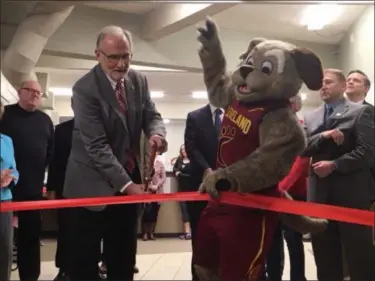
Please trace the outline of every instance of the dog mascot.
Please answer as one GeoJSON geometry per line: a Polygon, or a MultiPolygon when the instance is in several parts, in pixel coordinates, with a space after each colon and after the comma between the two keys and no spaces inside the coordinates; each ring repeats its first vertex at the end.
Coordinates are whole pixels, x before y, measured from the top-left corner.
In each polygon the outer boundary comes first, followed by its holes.
{"type": "MultiPolygon", "coordinates": [[[[305,136],[297,118],[289,106],[289,99],[297,95],[303,83],[311,90],[319,90],[322,85],[323,71],[320,59],[312,52],[281,41],[273,41],[259,38],[251,40],[246,52],[240,56],[241,62],[238,68],[230,76],[226,71],[226,61],[222,50],[217,28],[213,20],[207,19],[205,28],[198,28],[200,35],[198,39],[202,45],[199,54],[203,66],[204,78],[210,102],[214,106],[226,109],[222,123],[217,160],[217,170],[210,173],[204,178],[199,192],[206,192],[216,199],[219,195],[219,184],[227,183],[231,191],[242,193],[256,193],[267,196],[282,197],[276,186],[288,173],[296,158],[305,149],[305,136]]],[[[284,215],[268,211],[221,204],[216,200],[212,200],[202,214],[199,224],[193,254],[193,261],[197,274],[201,280],[257,280],[261,277],[266,254],[272,242],[273,233],[279,218],[284,223],[303,233],[323,231],[327,225],[327,221],[300,216],[284,215]]]]}

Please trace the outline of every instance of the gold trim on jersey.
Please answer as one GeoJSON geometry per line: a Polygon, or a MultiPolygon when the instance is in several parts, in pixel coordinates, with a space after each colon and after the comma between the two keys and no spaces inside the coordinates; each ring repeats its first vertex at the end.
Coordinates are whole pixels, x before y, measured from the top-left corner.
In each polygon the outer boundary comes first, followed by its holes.
{"type": "Polygon", "coordinates": [[[261,269],[263,265],[261,264],[256,265],[259,261],[263,252],[266,232],[266,217],[264,214],[262,218],[261,233],[261,239],[258,251],[249,268],[248,273],[247,271],[248,280],[258,280],[259,278],[259,274],[261,273],[261,269]]]}

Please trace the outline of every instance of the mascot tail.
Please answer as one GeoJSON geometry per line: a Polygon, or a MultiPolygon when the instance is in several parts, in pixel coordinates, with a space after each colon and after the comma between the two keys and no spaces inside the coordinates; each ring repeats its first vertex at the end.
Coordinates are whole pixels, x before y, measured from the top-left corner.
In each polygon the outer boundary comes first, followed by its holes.
{"type": "MultiPolygon", "coordinates": [[[[280,219],[282,223],[300,233],[305,234],[309,233],[314,234],[324,232],[327,227],[328,223],[328,220],[324,219],[314,218],[309,217],[300,215],[284,214],[280,214],[280,219]]],[[[284,197],[290,200],[294,200],[293,199],[289,194],[285,192],[284,197]]]]}

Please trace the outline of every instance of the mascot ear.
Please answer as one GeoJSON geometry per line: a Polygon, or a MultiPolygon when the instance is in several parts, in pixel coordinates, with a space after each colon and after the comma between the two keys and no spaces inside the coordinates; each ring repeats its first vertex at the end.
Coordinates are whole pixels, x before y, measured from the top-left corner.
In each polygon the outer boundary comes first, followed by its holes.
{"type": "Polygon", "coordinates": [[[295,63],[298,72],[300,77],[309,89],[315,91],[319,90],[322,86],[323,74],[323,69],[322,62],[316,54],[309,50],[305,48],[297,48],[291,51],[291,55],[295,63]]]}
{"type": "Polygon", "coordinates": [[[250,53],[254,47],[258,45],[260,43],[264,41],[266,41],[266,39],[264,38],[253,38],[249,43],[247,51],[243,53],[240,57],[240,61],[241,60],[247,59],[246,58],[250,53]]]}

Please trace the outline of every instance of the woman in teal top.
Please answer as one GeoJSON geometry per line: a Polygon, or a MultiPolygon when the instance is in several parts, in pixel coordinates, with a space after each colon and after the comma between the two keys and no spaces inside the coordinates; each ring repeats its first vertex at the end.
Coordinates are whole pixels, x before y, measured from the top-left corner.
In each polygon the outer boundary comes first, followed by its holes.
{"type": "MultiPolygon", "coordinates": [[[[0,168],[1,172],[0,179],[0,204],[6,201],[10,201],[12,198],[11,188],[14,187],[18,180],[18,172],[16,168],[14,153],[13,143],[10,137],[0,134],[0,168]]],[[[13,216],[12,212],[0,212],[0,280],[10,280],[12,260],[13,231],[12,220],[13,216]]],[[[0,100],[0,122],[4,109],[0,100]]]]}

